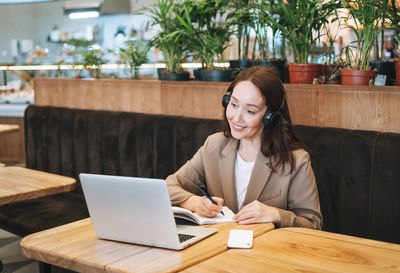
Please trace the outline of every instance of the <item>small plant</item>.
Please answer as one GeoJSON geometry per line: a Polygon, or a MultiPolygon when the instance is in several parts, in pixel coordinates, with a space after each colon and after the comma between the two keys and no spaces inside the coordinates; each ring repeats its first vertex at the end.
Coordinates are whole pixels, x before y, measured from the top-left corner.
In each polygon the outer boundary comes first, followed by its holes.
{"type": "Polygon", "coordinates": [[[88,47],[93,43],[85,39],[71,38],[66,41],[67,44],[71,45],[76,48],[83,48],[88,47]]]}
{"type": "Polygon", "coordinates": [[[380,6],[379,1],[373,0],[342,0],[343,6],[349,11],[348,15],[345,19],[347,23],[345,27],[352,29],[356,35],[357,39],[348,45],[343,49],[344,51],[346,66],[352,69],[359,70],[369,70],[370,66],[371,50],[380,32],[380,27],[383,23],[383,19],[387,9],[380,6]]]}
{"type": "Polygon", "coordinates": [[[104,53],[100,50],[98,46],[92,45],[92,42],[85,39],[72,38],[65,42],[69,45],[67,53],[73,58],[72,62],[65,62],[65,60],[58,60],[58,72],[59,76],[63,75],[60,68],[62,64],[69,64],[72,68],[76,77],[82,77],[82,70],[85,69],[89,72],[92,77],[97,78],[102,77],[101,70],[102,65],[108,62],[103,58],[104,53]]]}
{"type": "Polygon", "coordinates": [[[135,43],[134,41],[128,41],[127,43],[127,47],[125,48],[120,48],[119,51],[119,63],[123,64],[127,64],[129,69],[131,78],[134,79],[138,79],[139,77],[139,68],[140,66],[148,61],[147,54],[147,48],[143,46],[143,45],[139,43],[135,43]]]}
{"type": "Polygon", "coordinates": [[[92,77],[99,78],[102,76],[101,73],[101,66],[107,62],[102,58],[103,54],[103,52],[99,49],[95,49],[91,48],[87,50],[86,50],[81,53],[83,58],[83,68],[87,70],[91,75],[92,77]]]}

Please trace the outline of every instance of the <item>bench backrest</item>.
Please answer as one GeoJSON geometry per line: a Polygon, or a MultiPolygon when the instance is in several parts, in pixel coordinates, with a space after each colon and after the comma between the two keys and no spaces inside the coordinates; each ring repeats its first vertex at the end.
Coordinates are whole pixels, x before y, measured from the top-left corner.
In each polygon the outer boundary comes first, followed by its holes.
{"type": "MultiPolygon", "coordinates": [[[[133,113],[85,110],[49,107],[29,106],[25,112],[26,158],[27,167],[78,178],[79,173],[84,172],[117,175],[163,178],[174,172],[189,159],[203,143],[207,136],[220,130],[222,121],[168,116],[152,115],[133,113]]],[[[311,158],[318,185],[322,212],[324,219],[324,230],[345,234],[400,243],[400,134],[385,133],[305,126],[295,126],[297,134],[312,150],[311,158]]],[[[82,193],[79,185],[76,191],[82,193]]]]}

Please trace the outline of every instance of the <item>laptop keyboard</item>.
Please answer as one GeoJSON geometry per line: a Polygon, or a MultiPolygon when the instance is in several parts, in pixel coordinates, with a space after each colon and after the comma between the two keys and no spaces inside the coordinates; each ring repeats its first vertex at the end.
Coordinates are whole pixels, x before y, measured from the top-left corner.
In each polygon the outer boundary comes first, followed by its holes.
{"type": "Polygon", "coordinates": [[[179,238],[179,242],[181,243],[190,239],[196,236],[192,235],[178,233],[179,238]]]}

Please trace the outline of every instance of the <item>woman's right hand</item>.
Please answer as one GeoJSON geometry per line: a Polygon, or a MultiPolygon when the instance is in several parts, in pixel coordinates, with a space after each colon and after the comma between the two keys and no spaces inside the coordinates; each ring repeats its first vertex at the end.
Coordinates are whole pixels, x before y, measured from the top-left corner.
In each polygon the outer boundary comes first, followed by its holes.
{"type": "Polygon", "coordinates": [[[186,208],[197,213],[199,216],[208,217],[213,217],[217,215],[222,209],[222,204],[223,206],[224,201],[222,198],[216,197],[212,197],[213,199],[217,204],[218,205],[214,205],[207,197],[203,196],[192,196],[180,204],[181,207],[186,208]]]}

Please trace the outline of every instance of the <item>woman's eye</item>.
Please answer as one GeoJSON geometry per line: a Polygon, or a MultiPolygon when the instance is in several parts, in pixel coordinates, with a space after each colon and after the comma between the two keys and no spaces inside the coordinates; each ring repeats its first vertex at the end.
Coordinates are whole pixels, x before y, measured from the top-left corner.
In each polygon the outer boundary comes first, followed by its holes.
{"type": "Polygon", "coordinates": [[[247,110],[248,113],[252,115],[256,114],[255,113],[255,111],[249,110],[247,110]]]}
{"type": "Polygon", "coordinates": [[[231,102],[231,106],[235,108],[237,107],[237,104],[235,102],[231,102]]]}

